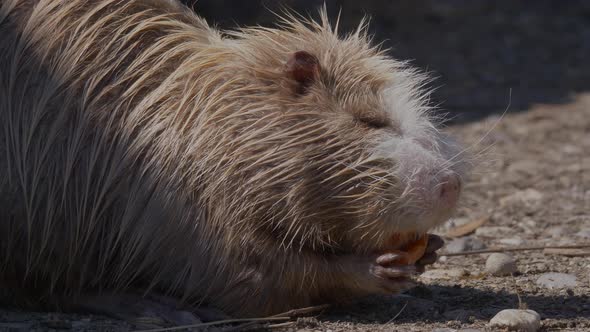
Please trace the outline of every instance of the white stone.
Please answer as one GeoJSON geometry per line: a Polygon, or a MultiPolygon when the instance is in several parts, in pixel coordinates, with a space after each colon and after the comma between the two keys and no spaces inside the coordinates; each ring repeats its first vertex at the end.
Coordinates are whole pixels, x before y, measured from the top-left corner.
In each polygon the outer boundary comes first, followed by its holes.
{"type": "Polygon", "coordinates": [[[562,237],[565,232],[566,234],[566,231],[564,227],[558,226],[553,226],[555,227],[550,227],[544,232],[552,237],[562,237]]]}
{"type": "Polygon", "coordinates": [[[517,237],[512,237],[510,238],[499,239],[499,241],[498,242],[503,245],[514,246],[514,247],[521,246],[526,242],[521,238],[517,237]]]}
{"type": "Polygon", "coordinates": [[[514,331],[531,332],[535,332],[539,330],[541,325],[540,322],[540,315],[536,312],[532,310],[505,309],[501,311],[490,320],[490,326],[495,328],[506,329],[514,331]]]}
{"type": "Polygon", "coordinates": [[[543,287],[551,289],[558,288],[572,288],[577,286],[577,281],[575,276],[570,274],[562,273],[549,272],[543,274],[537,279],[536,284],[543,287]]]}
{"type": "Polygon", "coordinates": [[[486,247],[485,243],[479,239],[472,237],[463,237],[452,240],[445,247],[446,252],[451,253],[456,253],[475,250],[485,249],[486,247]]]}
{"type": "Polygon", "coordinates": [[[590,239],[590,228],[586,229],[582,229],[578,232],[575,235],[579,237],[585,238],[586,239],[590,239]]]}
{"type": "Polygon", "coordinates": [[[510,255],[503,253],[493,253],[487,258],[485,266],[485,271],[490,274],[496,276],[501,276],[510,275],[517,272],[517,267],[515,259],[510,255]]]}

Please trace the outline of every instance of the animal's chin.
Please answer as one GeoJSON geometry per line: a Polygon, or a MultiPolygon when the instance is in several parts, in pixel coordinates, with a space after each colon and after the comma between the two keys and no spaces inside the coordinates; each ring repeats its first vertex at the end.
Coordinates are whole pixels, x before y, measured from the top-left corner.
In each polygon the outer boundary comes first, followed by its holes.
{"type": "Polygon", "coordinates": [[[375,243],[377,250],[394,249],[398,249],[408,243],[413,241],[449,220],[453,215],[455,208],[440,211],[429,211],[414,215],[410,214],[404,214],[392,216],[387,220],[383,224],[381,240],[379,243],[375,243]]]}
{"type": "MultiPolygon", "coordinates": [[[[433,230],[447,221],[452,217],[457,207],[457,197],[453,197],[450,201],[446,199],[440,199],[433,202],[415,201],[411,202],[407,201],[389,205],[387,210],[382,211],[378,216],[373,216],[378,220],[369,223],[363,227],[357,227],[360,233],[350,234],[358,241],[353,241],[354,247],[361,251],[367,251],[377,252],[385,250],[398,250],[406,244],[433,230]]],[[[369,217],[367,220],[376,220],[369,217]]]]}
{"type": "Polygon", "coordinates": [[[393,251],[405,251],[407,247],[426,237],[427,232],[416,230],[409,231],[405,231],[385,232],[380,235],[382,235],[379,240],[372,243],[368,246],[371,248],[369,251],[375,253],[385,253],[393,251]]]}

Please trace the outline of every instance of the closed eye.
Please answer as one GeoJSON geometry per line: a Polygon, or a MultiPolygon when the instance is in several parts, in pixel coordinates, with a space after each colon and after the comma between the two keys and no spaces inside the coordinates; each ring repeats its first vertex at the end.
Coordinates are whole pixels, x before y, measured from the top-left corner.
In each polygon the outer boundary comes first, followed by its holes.
{"type": "Polygon", "coordinates": [[[360,113],[362,114],[356,114],[355,119],[356,117],[356,120],[369,127],[375,129],[382,129],[390,126],[391,124],[390,120],[388,117],[375,114],[364,114],[360,113]]]}

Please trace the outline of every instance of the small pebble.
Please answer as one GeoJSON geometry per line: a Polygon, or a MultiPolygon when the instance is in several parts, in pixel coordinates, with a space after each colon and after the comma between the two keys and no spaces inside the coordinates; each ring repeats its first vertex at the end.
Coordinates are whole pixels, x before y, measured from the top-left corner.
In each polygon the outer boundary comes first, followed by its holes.
{"type": "Polygon", "coordinates": [[[484,242],[479,239],[472,237],[462,237],[453,240],[447,244],[445,248],[447,253],[456,253],[468,251],[485,249],[487,247],[484,242]]]}
{"type": "Polygon", "coordinates": [[[521,238],[517,237],[513,237],[511,238],[504,238],[499,240],[498,242],[503,245],[514,246],[514,247],[521,246],[526,242],[521,238]]]}
{"type": "Polygon", "coordinates": [[[565,228],[560,226],[554,226],[556,227],[551,227],[544,232],[552,237],[559,237],[563,236],[566,232],[565,228]]]}
{"type": "Polygon", "coordinates": [[[572,288],[577,286],[576,276],[570,274],[550,272],[551,273],[544,273],[537,279],[536,284],[543,287],[551,289],[560,288],[572,288]]]}
{"type": "Polygon", "coordinates": [[[485,266],[485,271],[490,274],[496,276],[501,276],[510,275],[517,272],[517,267],[515,259],[510,255],[503,253],[493,253],[487,258],[485,266]]]}
{"type": "Polygon", "coordinates": [[[540,315],[536,312],[532,310],[505,309],[496,314],[490,321],[490,326],[495,328],[506,329],[513,331],[532,332],[538,331],[540,328],[540,315]]]}
{"type": "Polygon", "coordinates": [[[590,239],[590,228],[588,229],[583,229],[576,233],[575,235],[582,238],[589,239],[590,239]]]}
{"type": "Polygon", "coordinates": [[[535,267],[537,272],[544,272],[548,270],[549,268],[547,264],[545,263],[539,263],[538,265],[537,263],[535,267]]]}

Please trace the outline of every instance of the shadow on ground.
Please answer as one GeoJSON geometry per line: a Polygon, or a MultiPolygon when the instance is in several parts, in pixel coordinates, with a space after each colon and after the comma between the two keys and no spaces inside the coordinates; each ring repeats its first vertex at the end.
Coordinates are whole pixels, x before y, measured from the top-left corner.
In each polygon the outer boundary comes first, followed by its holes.
{"type": "MultiPolygon", "coordinates": [[[[505,309],[519,308],[519,299],[516,294],[503,291],[496,292],[467,287],[429,286],[420,286],[405,294],[391,297],[371,297],[347,306],[333,309],[317,318],[321,321],[335,322],[374,323],[382,324],[392,322],[398,324],[419,322],[426,323],[446,322],[453,320],[468,323],[478,320],[488,321],[498,312],[505,309]]],[[[538,312],[543,319],[563,319],[590,318],[590,309],[583,309],[583,304],[590,303],[590,297],[586,295],[565,295],[561,296],[533,295],[521,295],[521,303],[538,312]]]]}

